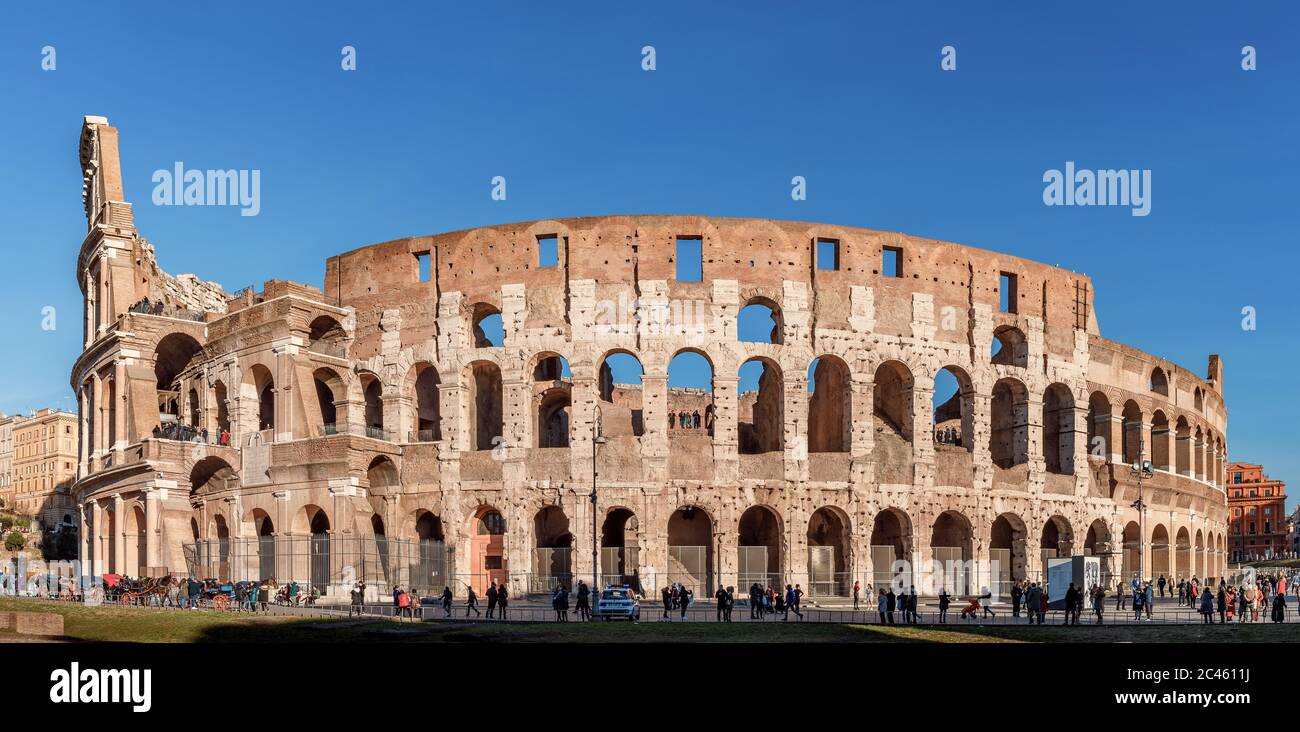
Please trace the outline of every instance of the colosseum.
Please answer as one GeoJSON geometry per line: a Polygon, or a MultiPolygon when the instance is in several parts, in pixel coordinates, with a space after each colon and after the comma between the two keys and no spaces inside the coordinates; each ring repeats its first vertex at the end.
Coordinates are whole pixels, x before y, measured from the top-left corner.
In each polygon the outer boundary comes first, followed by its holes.
{"type": "Polygon", "coordinates": [[[80,471],[73,493],[80,508],[82,558],[99,573],[295,579],[334,596],[354,577],[421,588],[507,583],[520,594],[588,577],[654,589],[680,581],[707,595],[717,586],[799,582],[815,597],[844,596],[854,581],[881,587],[900,561],[996,561],[996,583],[1041,576],[1048,557],[1098,555],[1107,577],[1156,576],[1217,576],[1225,567],[1223,363],[1211,354],[1203,376],[1100,335],[1091,279],[1081,274],[969,246],[839,225],[684,215],[609,216],[514,223],[373,244],[326,259],[322,288],[279,279],[234,294],[192,275],[169,276],[135,228],[120,174],[118,132],[102,117],[86,117],[79,140],[88,227],[76,268],[85,297],[85,345],[70,374],[80,409],[80,471]],[[1148,458],[1154,473],[1142,481],[1145,516],[1134,507],[1140,488],[1130,464],[1148,458]]]}

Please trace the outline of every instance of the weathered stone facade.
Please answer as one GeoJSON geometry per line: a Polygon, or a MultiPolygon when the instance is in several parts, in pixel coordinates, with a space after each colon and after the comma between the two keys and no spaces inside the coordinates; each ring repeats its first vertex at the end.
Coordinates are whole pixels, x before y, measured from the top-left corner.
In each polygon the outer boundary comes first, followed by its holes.
{"type": "Polygon", "coordinates": [[[276,280],[219,304],[207,292],[181,296],[154,285],[161,280],[190,291],[195,283],[152,275],[121,190],[115,129],[88,117],[82,138],[89,226],[77,271],[88,298],[86,347],[71,376],[81,402],[83,449],[76,493],[90,527],[83,551],[103,571],[185,571],[183,544],[261,539],[266,547],[312,536],[376,544],[406,540],[445,551],[448,574],[477,585],[496,577],[528,590],[538,577],[591,576],[593,536],[612,554],[601,571],[655,587],[671,580],[746,586],[760,574],[834,594],[879,579],[888,558],[1001,559],[1012,576],[1037,576],[1046,554],[1099,553],[1112,573],[1136,571],[1137,487],[1127,465],[1142,451],[1155,462],[1156,476],[1145,483],[1148,575],[1175,572],[1173,549],[1158,536],[1194,535],[1199,576],[1222,572],[1226,521],[1223,475],[1226,419],[1220,360],[1212,356],[1204,377],[1100,336],[1088,277],[994,252],[898,234],[825,224],[686,216],[615,216],[528,222],[384,242],[327,259],[323,289],[276,280]],[[712,370],[711,390],[669,389],[669,363],[684,350],[701,354],[712,370]],[[228,431],[231,446],[191,444],[151,435],[163,412],[216,436],[228,431]],[[768,344],[738,340],[738,313],[750,303],[769,307],[777,325],[768,344]],[[935,444],[934,379],[946,367],[960,386],[939,420],[961,439],[935,444]],[[678,281],[674,261],[679,237],[701,240],[703,282],[678,281]],[[634,356],[642,369],[641,384],[614,384],[603,367],[613,353],[634,356]],[[766,368],[759,393],[739,394],[738,369],[757,358],[766,368]],[[130,311],[145,296],[165,298],[193,319],[130,311]],[[504,343],[492,346],[481,325],[499,314],[504,343]],[[554,238],[557,263],[541,267],[539,243],[554,238]],[[699,429],[668,421],[683,412],[702,415],[699,429]],[[834,249],[833,262],[818,261],[819,242],[834,249]],[[886,274],[882,256],[902,265],[886,274]]]}

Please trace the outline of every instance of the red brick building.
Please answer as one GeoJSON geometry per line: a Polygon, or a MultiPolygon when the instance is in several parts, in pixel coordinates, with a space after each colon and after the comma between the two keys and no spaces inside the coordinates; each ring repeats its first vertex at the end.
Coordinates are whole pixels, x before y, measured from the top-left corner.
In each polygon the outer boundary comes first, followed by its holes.
{"type": "Polygon", "coordinates": [[[1271,479],[1264,473],[1261,465],[1233,461],[1226,466],[1229,515],[1229,552],[1231,561],[1240,561],[1287,556],[1290,550],[1287,537],[1287,516],[1285,508],[1285,485],[1282,481],[1271,479]]]}

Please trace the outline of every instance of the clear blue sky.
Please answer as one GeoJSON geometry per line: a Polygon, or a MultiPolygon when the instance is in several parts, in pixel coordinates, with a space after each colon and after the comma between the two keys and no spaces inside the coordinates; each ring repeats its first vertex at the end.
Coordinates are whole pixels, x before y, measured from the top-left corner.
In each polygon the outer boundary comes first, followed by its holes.
{"type": "Polygon", "coordinates": [[[67,374],[82,335],[74,256],[84,233],[76,143],[83,114],[106,115],[121,131],[125,186],[140,228],[172,273],[196,272],[233,290],[277,276],[320,285],[326,256],[385,239],[535,218],[622,213],[687,213],[801,219],[900,231],[1004,251],[1087,273],[1097,283],[1096,306],[1103,334],[1203,372],[1208,353],[1225,358],[1230,458],[1261,462],[1275,478],[1300,480],[1295,440],[1297,332],[1297,121],[1300,117],[1300,13],[1292,3],[1031,3],[1009,2],[817,3],[818,13],[800,12],[793,3],[581,3],[559,10],[533,3],[450,4],[266,3],[200,8],[179,3],[12,5],[0,17],[0,243],[2,247],[0,409],[10,413],[45,405],[72,407],[67,374]],[[151,206],[151,174],[178,161],[192,168],[254,168],[262,170],[262,214],[243,218],[232,208],[151,206]],[[1045,207],[1042,174],[1071,160],[1081,167],[1152,169],[1154,206],[1144,219],[1121,208],[1045,207]],[[941,47],[957,47],[957,71],[939,70],[941,47]],[[1241,71],[1241,47],[1258,48],[1258,71],[1241,71]],[[41,331],[41,307],[57,307],[59,329],[41,331]],[[340,48],[357,48],[358,71],[342,72],[340,48]],[[490,179],[506,176],[508,200],[490,200],[490,179]],[[807,201],[790,200],[790,178],[807,178],[807,201]],[[1257,307],[1258,331],[1241,330],[1241,308],[1257,307]],[[657,71],[641,71],[641,47],[656,47],[657,71]],[[57,71],[41,70],[41,47],[56,47],[57,71]]]}

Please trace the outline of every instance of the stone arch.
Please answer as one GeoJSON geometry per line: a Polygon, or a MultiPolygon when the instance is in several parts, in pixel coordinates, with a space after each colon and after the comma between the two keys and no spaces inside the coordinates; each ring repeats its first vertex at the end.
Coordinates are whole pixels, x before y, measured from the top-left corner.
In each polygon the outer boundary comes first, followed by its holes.
{"type": "Polygon", "coordinates": [[[930,546],[932,560],[942,563],[944,577],[943,586],[951,592],[958,595],[972,594],[977,590],[974,586],[975,578],[969,570],[968,564],[974,557],[974,534],[970,521],[962,512],[955,510],[946,510],[939,514],[931,528],[930,546]]]}
{"type": "Polygon", "coordinates": [[[1204,535],[1202,530],[1198,528],[1194,536],[1193,550],[1194,554],[1193,569],[1194,575],[1204,583],[1207,577],[1207,570],[1204,535]]]}
{"type": "Polygon", "coordinates": [[[991,364],[1024,368],[1028,367],[1028,344],[1024,333],[1017,327],[1010,325],[1003,325],[995,328],[991,349],[991,364]]]}
{"type": "Polygon", "coordinates": [[[1139,522],[1131,521],[1125,525],[1122,536],[1121,577],[1126,581],[1137,577],[1141,544],[1139,522]]]}
{"type": "Polygon", "coordinates": [[[401,486],[400,474],[396,465],[392,459],[385,455],[379,455],[371,460],[367,469],[368,493],[375,495],[385,495],[399,491],[401,486]]]}
{"type": "Polygon", "coordinates": [[[212,386],[214,402],[216,413],[216,428],[219,437],[222,433],[230,433],[231,427],[229,412],[229,393],[224,381],[218,379],[213,381],[212,386]]]}
{"type": "Polygon", "coordinates": [[[1097,390],[1090,395],[1087,420],[1088,426],[1088,452],[1090,456],[1104,458],[1108,460],[1114,445],[1113,436],[1112,408],[1109,400],[1103,392],[1097,390]]]}
{"type": "Polygon", "coordinates": [[[681,429],[693,430],[692,435],[712,438],[714,434],[714,419],[716,412],[714,386],[713,382],[716,371],[712,360],[704,350],[694,348],[684,348],[679,350],[669,359],[667,372],[668,382],[667,404],[669,428],[671,432],[681,429]],[[699,428],[694,425],[695,414],[700,414],[699,428]]]}
{"type": "Polygon", "coordinates": [[[998,563],[993,577],[998,584],[998,592],[1000,596],[1009,597],[1012,584],[1027,577],[1027,527],[1022,518],[1014,512],[1005,512],[997,516],[992,525],[990,536],[990,561],[998,563]]]}
{"type": "Polygon", "coordinates": [[[495,362],[477,359],[466,366],[464,380],[467,386],[469,438],[474,450],[491,450],[504,439],[503,392],[501,369],[495,362]]]}
{"type": "Polygon", "coordinates": [[[149,573],[147,555],[148,535],[146,518],[144,510],[140,503],[133,501],[127,507],[125,513],[126,522],[125,527],[126,549],[125,553],[126,565],[124,574],[135,577],[143,576],[149,573]]]}
{"type": "Polygon", "coordinates": [[[408,374],[410,386],[408,392],[414,395],[415,409],[413,416],[415,441],[428,442],[441,440],[440,376],[435,366],[425,361],[420,361],[413,364],[408,374]]]}
{"type": "Polygon", "coordinates": [[[384,425],[383,384],[378,375],[370,371],[358,371],[364,402],[364,416],[367,435],[379,439],[383,439],[384,425]]]}
{"type": "Polygon", "coordinates": [[[1138,459],[1142,449],[1142,438],[1143,414],[1137,402],[1131,399],[1124,403],[1122,414],[1123,454],[1123,461],[1127,464],[1131,464],[1138,459]]]}
{"type": "Polygon", "coordinates": [[[1152,369],[1149,381],[1149,390],[1154,393],[1169,397],[1169,387],[1168,378],[1164,370],[1157,366],[1152,369]]]}
{"type": "Polygon", "coordinates": [[[1048,386],[1044,393],[1042,408],[1043,442],[1044,456],[1047,472],[1062,475],[1073,475],[1075,471],[1074,460],[1075,420],[1074,396],[1068,387],[1058,382],[1048,386]]]}
{"type": "Polygon", "coordinates": [[[975,391],[972,379],[966,369],[953,365],[947,365],[936,371],[935,390],[932,407],[932,419],[935,444],[961,448],[973,452],[975,391]],[[946,391],[940,392],[941,384],[946,387],[943,382],[952,382],[952,394],[945,396],[946,391]]]}
{"type": "Polygon", "coordinates": [[[693,505],[686,505],[674,511],[669,518],[667,526],[668,556],[668,581],[677,583],[691,590],[698,600],[713,594],[713,532],[712,519],[705,510],[693,505]]]}
{"type": "Polygon", "coordinates": [[[1041,536],[1040,547],[1042,554],[1044,572],[1047,565],[1046,560],[1050,558],[1069,557],[1075,553],[1073,529],[1068,519],[1058,514],[1050,517],[1045,521],[1041,536]]]}
{"type": "Polygon", "coordinates": [[[814,359],[808,368],[808,452],[813,453],[836,452],[850,452],[853,424],[852,406],[853,388],[850,371],[843,359],[834,355],[824,354],[814,359]]]}
{"type": "Polygon", "coordinates": [[[416,564],[412,573],[412,584],[421,587],[436,588],[449,585],[451,572],[450,559],[446,544],[443,524],[439,516],[426,509],[416,509],[413,513],[413,524],[416,543],[416,564]]]}
{"type": "Polygon", "coordinates": [[[572,553],[574,537],[570,530],[569,520],[562,508],[556,505],[548,505],[540,508],[533,517],[535,546],[533,569],[533,579],[530,589],[535,592],[549,592],[558,586],[567,587],[572,586],[572,553]]]}
{"type": "Polygon", "coordinates": [[[1175,470],[1179,475],[1190,476],[1192,468],[1191,445],[1191,437],[1190,424],[1184,416],[1179,415],[1175,429],[1175,470]]]}
{"type": "Polygon", "coordinates": [[[1175,535],[1175,546],[1174,544],[1176,567],[1176,578],[1190,579],[1194,571],[1194,560],[1190,535],[1187,527],[1179,527],[1175,535]]]}
{"type": "Polygon", "coordinates": [[[767,343],[778,345],[783,344],[783,322],[780,306],[773,300],[759,295],[748,299],[737,315],[737,339],[741,342],[767,343]],[[761,338],[758,331],[766,331],[761,338]]]}
{"type": "Polygon", "coordinates": [[[880,364],[875,371],[873,391],[873,399],[878,438],[882,433],[910,443],[913,438],[913,397],[914,379],[911,371],[902,361],[890,360],[880,364]]]}
{"type": "Polygon", "coordinates": [[[765,588],[769,587],[778,588],[783,585],[784,565],[783,539],[784,531],[780,515],[768,505],[754,505],[746,509],[739,519],[737,535],[738,569],[738,586],[743,592],[756,583],[765,588]]]}
{"type": "Polygon", "coordinates": [[[308,343],[308,351],[339,357],[345,357],[345,348],[347,337],[346,331],[337,319],[330,315],[322,314],[313,319],[309,324],[308,343]]]}
{"type": "Polygon", "coordinates": [[[509,568],[505,550],[507,529],[506,520],[499,510],[489,505],[481,505],[470,520],[469,554],[471,583],[480,595],[485,595],[488,587],[494,582],[501,586],[506,582],[509,568]]]}
{"type": "Polygon", "coordinates": [[[628,585],[638,592],[645,592],[641,586],[639,574],[641,542],[639,520],[634,511],[624,506],[615,506],[607,509],[601,529],[601,561],[602,585],[628,585]]]}
{"type": "Polygon", "coordinates": [[[207,456],[195,462],[190,471],[190,496],[228,491],[239,486],[239,479],[232,467],[222,458],[215,456],[207,456]]]}
{"type": "Polygon", "coordinates": [[[741,386],[738,401],[738,453],[743,454],[757,454],[782,451],[784,447],[784,392],[782,371],[775,361],[764,357],[757,357],[746,360],[741,366],[738,373],[741,386]],[[756,378],[756,388],[744,392],[744,382],[756,378]],[[757,364],[756,368],[751,368],[750,364],[757,364]]]}
{"type": "Polygon", "coordinates": [[[809,593],[815,596],[828,596],[841,597],[848,596],[851,579],[852,553],[851,544],[852,529],[850,518],[846,512],[836,506],[822,506],[811,515],[807,531],[809,593]]]}
{"type": "Polygon", "coordinates": [[[258,430],[271,430],[275,429],[276,395],[276,387],[274,378],[269,368],[262,364],[258,363],[249,366],[246,382],[252,385],[257,404],[256,426],[258,430]]]}
{"type": "Polygon", "coordinates": [[[1203,392],[1199,386],[1195,388],[1193,397],[1194,401],[1194,409],[1198,412],[1204,412],[1204,401],[1203,392]]]}
{"type": "Polygon", "coordinates": [[[640,436],[644,435],[644,393],[643,384],[644,368],[640,361],[632,352],[625,349],[612,349],[601,356],[598,372],[598,394],[602,433],[608,437],[615,437],[627,435],[640,436]],[[616,382],[620,378],[624,379],[627,383],[616,382]]]}
{"type": "Polygon", "coordinates": [[[194,337],[186,333],[177,331],[167,334],[158,340],[154,350],[154,368],[159,412],[179,417],[181,375],[202,356],[202,346],[194,337]]]}
{"type": "Polygon", "coordinates": [[[326,435],[337,433],[341,415],[346,425],[347,386],[343,378],[334,368],[320,367],[313,371],[313,380],[318,408],[321,418],[321,432],[326,435]],[[339,414],[342,407],[343,415],[339,414]]]}
{"type": "Polygon", "coordinates": [[[999,468],[1007,469],[1028,462],[1029,417],[1028,412],[1028,391],[1023,382],[1010,376],[997,380],[993,387],[990,409],[990,453],[992,461],[999,468]]]}
{"type": "Polygon", "coordinates": [[[480,302],[470,306],[472,342],[475,348],[500,347],[504,345],[504,323],[500,309],[490,303],[480,302]]]}
{"type": "Polygon", "coordinates": [[[1163,410],[1157,409],[1153,412],[1151,426],[1152,441],[1151,450],[1151,460],[1154,468],[1158,470],[1170,471],[1172,468],[1170,460],[1170,427],[1168,419],[1163,410]]]}
{"type": "Polygon", "coordinates": [[[1151,529],[1152,535],[1150,548],[1151,566],[1148,570],[1147,577],[1141,578],[1144,580],[1154,578],[1162,574],[1167,577],[1171,574],[1170,559],[1170,541],[1168,529],[1162,524],[1157,524],[1151,529]]]}

